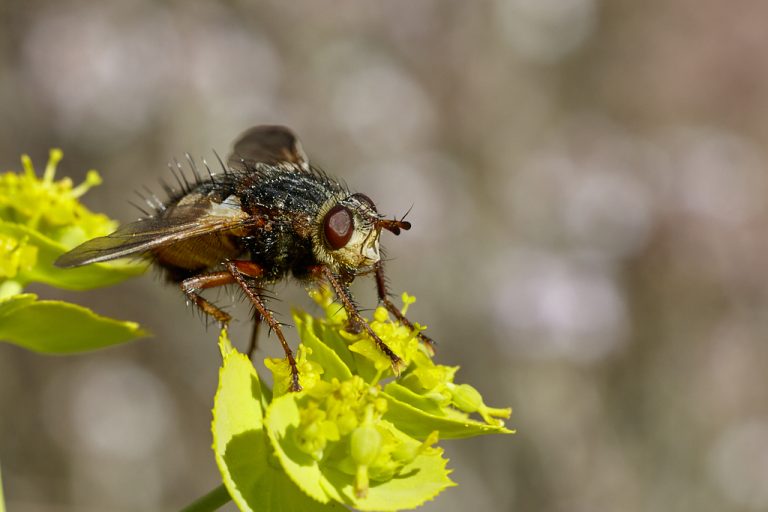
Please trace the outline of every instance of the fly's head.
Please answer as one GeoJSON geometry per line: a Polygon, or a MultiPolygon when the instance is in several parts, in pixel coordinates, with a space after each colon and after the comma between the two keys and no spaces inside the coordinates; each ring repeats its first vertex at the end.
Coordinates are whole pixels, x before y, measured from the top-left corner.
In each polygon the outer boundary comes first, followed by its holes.
{"type": "Polygon", "coordinates": [[[345,197],[334,197],[326,202],[320,210],[315,220],[314,251],[318,260],[327,265],[336,273],[344,271],[358,274],[371,268],[381,259],[379,241],[382,229],[387,229],[398,236],[401,229],[410,229],[410,223],[403,220],[389,220],[380,216],[372,200],[364,194],[356,193],[345,197]]]}

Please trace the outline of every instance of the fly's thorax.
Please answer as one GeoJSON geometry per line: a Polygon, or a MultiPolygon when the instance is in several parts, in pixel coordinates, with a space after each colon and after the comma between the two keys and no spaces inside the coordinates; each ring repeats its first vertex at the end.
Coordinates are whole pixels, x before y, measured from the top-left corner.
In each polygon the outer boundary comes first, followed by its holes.
{"type": "Polygon", "coordinates": [[[372,205],[357,194],[348,196],[339,194],[327,200],[318,211],[313,223],[313,251],[318,261],[329,266],[336,274],[345,271],[358,271],[372,266],[380,260],[380,248],[379,243],[380,231],[374,222],[378,215],[372,205]]]}

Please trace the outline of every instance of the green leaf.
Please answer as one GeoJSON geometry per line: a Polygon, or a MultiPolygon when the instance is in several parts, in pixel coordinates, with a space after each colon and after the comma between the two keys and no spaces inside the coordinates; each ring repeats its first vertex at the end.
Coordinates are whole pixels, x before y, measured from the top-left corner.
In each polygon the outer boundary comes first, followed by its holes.
{"type": "Polygon", "coordinates": [[[0,318],[9,317],[12,313],[20,308],[25,307],[33,303],[37,300],[36,294],[26,293],[5,297],[0,300],[0,318]]]}
{"type": "Polygon", "coordinates": [[[296,328],[298,332],[303,344],[312,350],[312,359],[320,364],[324,370],[323,379],[329,380],[335,377],[342,381],[352,378],[352,373],[350,369],[337,353],[322,341],[315,333],[313,326],[314,320],[308,315],[304,314],[294,313],[293,317],[296,324],[296,328]]]}
{"type": "Polygon", "coordinates": [[[273,457],[263,428],[262,397],[261,385],[250,359],[231,348],[223,346],[224,360],[219,376],[219,387],[215,398],[212,427],[214,442],[215,457],[228,491],[241,511],[256,511],[263,512],[288,510],[337,511],[343,509],[333,504],[320,504],[308,497],[287,477],[273,457]]]}
{"type": "Polygon", "coordinates": [[[295,394],[291,393],[274,399],[268,410],[267,425],[267,432],[276,451],[276,455],[285,471],[298,486],[308,495],[319,502],[328,503],[332,498],[324,490],[322,482],[325,478],[315,460],[308,454],[300,451],[290,435],[291,431],[300,425],[300,414],[295,394]]]}
{"type": "Polygon", "coordinates": [[[426,397],[419,395],[395,382],[391,382],[385,386],[385,392],[381,395],[389,402],[384,418],[396,425],[402,431],[418,439],[425,439],[434,431],[438,431],[441,439],[455,439],[471,437],[485,434],[514,433],[514,431],[501,427],[474,420],[459,411],[455,411],[455,416],[449,416],[426,397]]]}
{"type": "Polygon", "coordinates": [[[19,240],[27,239],[27,244],[37,247],[37,262],[31,268],[19,270],[19,274],[13,279],[23,284],[31,282],[40,282],[60,288],[74,290],[83,290],[112,285],[134,276],[142,274],[147,268],[146,263],[121,263],[95,264],[68,269],[57,268],[53,265],[54,261],[67,250],[64,246],[43,235],[37,231],[23,225],[0,221],[0,234],[9,236],[19,240]]]}
{"type": "Polygon", "coordinates": [[[316,338],[322,341],[324,345],[331,349],[354,374],[356,367],[353,355],[348,348],[348,344],[338,333],[340,328],[336,325],[328,325],[325,321],[316,319],[305,312],[301,311],[299,312],[294,312],[294,319],[298,321],[301,318],[310,319],[307,323],[308,329],[315,334],[316,338]]]}
{"type": "Polygon", "coordinates": [[[12,343],[37,352],[52,354],[65,354],[101,348],[146,336],[149,334],[140,328],[137,323],[120,321],[98,315],[88,308],[60,301],[36,300],[37,296],[33,294],[22,294],[0,299],[0,340],[12,343]]]}
{"type": "MultiPolygon", "coordinates": [[[[291,393],[275,399],[269,407],[265,422],[270,440],[275,448],[277,456],[283,468],[293,481],[305,492],[319,501],[335,500],[360,510],[383,511],[414,508],[433,498],[445,488],[455,485],[448,477],[449,472],[446,468],[447,460],[442,457],[442,450],[437,448],[425,448],[408,464],[400,471],[399,476],[382,481],[371,480],[366,497],[360,497],[355,492],[355,477],[334,467],[325,464],[300,450],[294,441],[292,433],[300,426],[300,413],[298,403],[302,394],[291,393]]],[[[406,446],[415,453],[420,447],[420,443],[392,428],[391,432],[406,446]]]]}

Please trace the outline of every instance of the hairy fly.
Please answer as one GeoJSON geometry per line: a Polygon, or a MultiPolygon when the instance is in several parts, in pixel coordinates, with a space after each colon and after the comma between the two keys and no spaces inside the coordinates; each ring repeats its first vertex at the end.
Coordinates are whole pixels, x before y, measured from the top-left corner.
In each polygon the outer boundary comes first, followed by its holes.
{"type": "MultiPolygon", "coordinates": [[[[62,255],[55,263],[61,267],[72,267],[137,255],[147,255],[162,269],[169,280],[179,284],[185,296],[203,312],[226,326],[231,316],[200,295],[201,290],[232,284],[241,288],[256,310],[251,350],[255,347],[256,328],[263,319],[275,333],[284,350],[292,371],[291,390],[301,390],[296,362],[279,324],[265,304],[263,287],[291,276],[305,282],[328,282],[350,318],[350,329],[366,332],[389,358],[396,374],[403,362],[374,332],[361,315],[347,287],[358,275],[374,274],[380,302],[405,325],[413,327],[389,299],[378,240],[383,229],[397,235],[411,226],[406,220],[388,219],[379,214],[373,201],[366,194],[354,193],[310,164],[297,137],[289,129],[279,126],[256,126],[243,133],[237,140],[221,173],[208,172],[204,178],[190,158],[193,177],[191,184],[181,173],[176,175],[180,190],[168,188],[170,197],[164,202],[152,197],[153,211],[137,221],[122,226],[112,234],[91,240],[62,255]]],[[[432,341],[420,333],[421,340],[430,345],[432,341]]]]}

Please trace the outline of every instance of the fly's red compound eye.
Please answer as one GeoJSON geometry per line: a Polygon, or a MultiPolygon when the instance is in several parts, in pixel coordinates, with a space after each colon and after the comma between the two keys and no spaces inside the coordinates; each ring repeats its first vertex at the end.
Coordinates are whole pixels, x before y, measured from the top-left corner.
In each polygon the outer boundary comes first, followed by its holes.
{"type": "Polygon", "coordinates": [[[351,212],[345,207],[341,205],[337,205],[329,210],[324,219],[324,230],[325,238],[331,248],[337,250],[345,246],[349,242],[354,230],[354,224],[351,212]]]}

